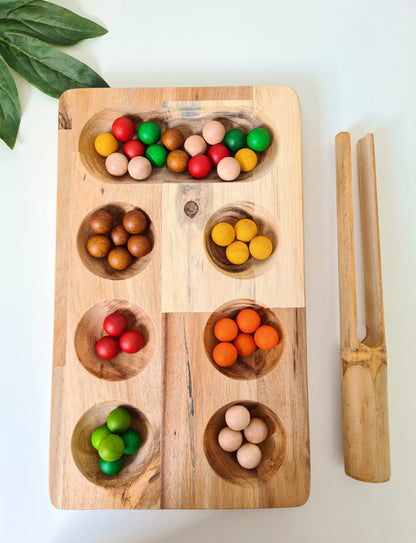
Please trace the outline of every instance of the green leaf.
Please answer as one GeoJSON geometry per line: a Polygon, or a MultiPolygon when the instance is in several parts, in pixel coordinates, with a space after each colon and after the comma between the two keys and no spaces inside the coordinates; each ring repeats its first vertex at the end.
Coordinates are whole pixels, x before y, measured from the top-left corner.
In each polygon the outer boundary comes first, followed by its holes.
{"type": "Polygon", "coordinates": [[[0,136],[11,149],[14,147],[20,123],[21,115],[20,104],[16,86],[13,78],[8,69],[6,64],[0,56],[0,136]]]}
{"type": "Polygon", "coordinates": [[[34,38],[11,33],[0,35],[0,53],[10,67],[32,84],[48,95],[58,98],[66,89],[93,87],[108,87],[107,83],[94,71],[82,62],[34,38]]]}
{"type": "Polygon", "coordinates": [[[66,46],[72,45],[84,39],[100,36],[108,32],[103,27],[64,8],[42,0],[20,0],[13,2],[8,2],[4,5],[0,3],[0,33],[9,32],[18,33],[37,38],[48,43],[66,46]],[[9,9],[4,9],[4,6],[9,6],[9,9]]]}
{"type": "Polygon", "coordinates": [[[32,1],[33,0],[10,0],[8,1],[0,0],[0,18],[6,17],[7,16],[9,12],[22,6],[32,1]]]}

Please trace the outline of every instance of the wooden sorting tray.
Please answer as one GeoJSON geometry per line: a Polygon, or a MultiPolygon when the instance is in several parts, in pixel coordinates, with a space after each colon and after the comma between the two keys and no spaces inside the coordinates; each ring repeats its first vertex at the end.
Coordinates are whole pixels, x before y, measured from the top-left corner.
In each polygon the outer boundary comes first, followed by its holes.
{"type": "Polygon", "coordinates": [[[300,109],[296,93],[287,87],[251,87],[107,89],[81,89],[65,92],[59,104],[56,288],[50,447],[50,494],[53,505],[63,509],[216,508],[255,508],[299,506],[309,498],[310,464],[307,383],[304,280],[301,132],[300,109]],[[214,173],[201,182],[162,168],[142,183],[128,177],[112,178],[104,169],[104,160],[94,152],[94,139],[99,132],[110,131],[113,119],[125,114],[138,121],[153,119],[162,127],[178,126],[187,134],[201,132],[203,123],[212,118],[221,119],[227,128],[265,126],[272,133],[272,144],[262,155],[256,168],[233,182],[221,182],[214,173]],[[88,218],[92,212],[103,207],[117,213],[137,207],[149,216],[154,247],[149,255],[118,275],[87,255],[84,244],[89,235],[88,218]],[[272,351],[257,351],[247,363],[239,362],[227,369],[219,368],[209,359],[213,344],[212,326],[220,316],[234,315],[245,306],[253,306],[280,331],[281,341],[272,351]],[[104,423],[110,410],[123,404],[134,415],[132,424],[141,434],[145,442],[119,475],[111,478],[100,473],[97,454],[90,444],[91,430],[104,423]],[[251,216],[274,241],[274,253],[265,261],[234,268],[227,266],[210,242],[210,229],[217,221],[251,216]],[[231,453],[220,451],[216,437],[224,422],[224,410],[231,403],[242,403],[268,423],[269,436],[262,446],[263,460],[256,470],[242,470],[231,453]],[[101,336],[104,316],[119,309],[145,334],[145,347],[136,355],[121,359],[114,366],[95,357],[95,341],[101,336]]]}

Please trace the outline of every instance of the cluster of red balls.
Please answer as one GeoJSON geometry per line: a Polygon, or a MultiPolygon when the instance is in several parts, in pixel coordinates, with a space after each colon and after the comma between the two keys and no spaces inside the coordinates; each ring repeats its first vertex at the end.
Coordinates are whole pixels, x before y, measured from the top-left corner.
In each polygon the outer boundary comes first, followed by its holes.
{"type": "Polygon", "coordinates": [[[108,335],[103,337],[96,342],[96,353],[101,358],[107,360],[115,358],[121,350],[126,353],[131,354],[136,353],[142,349],[144,342],[143,336],[137,330],[127,330],[127,320],[120,312],[113,312],[104,319],[103,328],[108,335]]]}

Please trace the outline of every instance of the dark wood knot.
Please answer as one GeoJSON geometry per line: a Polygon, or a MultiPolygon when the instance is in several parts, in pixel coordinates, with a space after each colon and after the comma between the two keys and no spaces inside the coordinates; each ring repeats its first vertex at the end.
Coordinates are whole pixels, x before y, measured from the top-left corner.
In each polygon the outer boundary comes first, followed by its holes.
{"type": "Polygon", "coordinates": [[[184,209],[184,211],[187,216],[193,219],[199,210],[199,207],[197,203],[194,201],[189,201],[185,204],[184,209]]]}

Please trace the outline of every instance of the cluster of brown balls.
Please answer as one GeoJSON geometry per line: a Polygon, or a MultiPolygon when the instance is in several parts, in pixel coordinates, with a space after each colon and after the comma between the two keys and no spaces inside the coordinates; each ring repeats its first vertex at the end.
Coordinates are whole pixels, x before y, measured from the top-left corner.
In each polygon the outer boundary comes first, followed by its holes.
{"type": "Polygon", "coordinates": [[[93,213],[89,220],[89,226],[94,233],[88,240],[86,247],[89,254],[93,257],[98,259],[107,258],[108,264],[114,269],[120,271],[124,270],[132,264],[135,258],[143,257],[151,251],[152,247],[151,241],[145,233],[148,227],[148,221],[146,215],[138,209],[134,209],[124,214],[120,223],[114,225],[114,219],[112,214],[105,210],[99,210],[93,213]]]}

